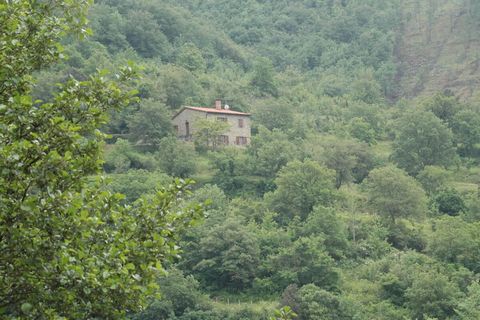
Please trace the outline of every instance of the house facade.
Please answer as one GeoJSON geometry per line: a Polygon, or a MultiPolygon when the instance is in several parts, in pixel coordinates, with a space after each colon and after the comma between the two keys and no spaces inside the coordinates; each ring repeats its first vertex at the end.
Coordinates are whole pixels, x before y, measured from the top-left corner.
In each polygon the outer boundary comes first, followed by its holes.
{"type": "Polygon", "coordinates": [[[183,107],[171,120],[178,138],[187,141],[191,141],[194,137],[196,128],[195,125],[199,119],[206,119],[220,121],[226,121],[229,125],[229,129],[218,138],[219,143],[223,145],[228,145],[241,147],[249,144],[251,137],[251,123],[250,114],[231,110],[230,111],[227,105],[222,105],[222,100],[215,100],[215,108],[201,107],[183,107]]]}

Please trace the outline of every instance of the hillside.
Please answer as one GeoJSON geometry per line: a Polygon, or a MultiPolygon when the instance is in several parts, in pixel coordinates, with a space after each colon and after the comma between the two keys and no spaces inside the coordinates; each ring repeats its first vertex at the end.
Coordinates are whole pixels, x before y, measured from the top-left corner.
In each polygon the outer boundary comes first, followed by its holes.
{"type": "Polygon", "coordinates": [[[191,12],[193,16],[201,17],[216,29],[223,30],[235,43],[271,60],[279,70],[292,65],[310,73],[317,79],[333,73],[337,76],[348,78],[357,73],[359,68],[374,68],[376,76],[388,96],[394,100],[419,96],[450,90],[463,99],[471,97],[480,81],[480,67],[479,5],[474,1],[458,0],[454,1],[442,0],[420,1],[416,0],[396,1],[294,1],[249,1],[240,5],[218,0],[199,1],[191,0],[182,0],[174,2],[191,12]],[[370,55],[367,60],[363,53],[370,55]]]}
{"type": "Polygon", "coordinates": [[[258,320],[434,320],[480,320],[480,96],[473,98],[479,84],[479,0],[99,0],[89,6],[86,1],[39,1],[17,0],[0,4],[0,48],[0,89],[0,247],[6,258],[0,261],[0,319],[258,320]],[[187,106],[220,107],[218,99],[228,104],[231,111],[191,108],[196,114],[177,121],[174,115],[187,106]],[[250,113],[236,118],[219,114],[239,115],[232,110],[250,113]]]}
{"type": "Polygon", "coordinates": [[[402,2],[402,22],[395,51],[396,59],[399,69],[396,80],[399,84],[399,91],[395,94],[396,98],[404,97],[411,98],[420,95],[429,95],[439,91],[450,90],[463,98],[469,98],[474,94],[480,83],[480,40],[478,12],[478,5],[473,1],[451,1],[445,0],[423,1],[409,0],[402,2]]]}

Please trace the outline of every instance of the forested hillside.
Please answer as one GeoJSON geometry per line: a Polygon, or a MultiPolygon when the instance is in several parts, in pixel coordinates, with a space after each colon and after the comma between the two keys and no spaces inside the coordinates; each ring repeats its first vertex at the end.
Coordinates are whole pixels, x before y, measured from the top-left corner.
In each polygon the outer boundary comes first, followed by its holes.
{"type": "MultiPolygon", "coordinates": [[[[103,158],[90,149],[82,186],[99,186],[99,196],[117,192],[115,207],[102,197],[101,214],[112,206],[114,214],[100,224],[88,218],[95,206],[79,211],[93,229],[112,224],[123,251],[115,257],[115,249],[108,254],[116,262],[104,273],[89,278],[78,271],[88,253],[77,260],[59,259],[73,265],[68,271],[78,277],[78,293],[63,302],[88,319],[108,311],[86,302],[90,292],[113,304],[121,288],[122,316],[137,320],[264,320],[268,319],[331,320],[480,319],[480,109],[478,57],[479,5],[474,0],[402,0],[97,0],[88,12],[90,30],[82,29],[85,39],[72,35],[63,37],[57,49],[59,62],[47,68],[34,68],[30,105],[34,111],[42,101],[61,101],[76,89],[73,77],[86,87],[100,87],[87,102],[72,99],[84,114],[73,118],[70,134],[78,139],[74,144],[65,143],[68,152],[41,173],[68,162],[84,146],[102,148],[103,158]],[[219,97],[234,110],[252,113],[252,139],[247,147],[209,145],[208,139],[226,129],[207,122],[191,143],[177,139],[170,118],[184,106],[212,106],[219,97]],[[107,86],[108,70],[118,70],[126,64],[128,75],[138,68],[139,78],[107,86]],[[136,228],[139,242],[122,235],[129,225],[161,233],[146,240],[136,228]],[[161,270],[156,279],[161,295],[150,295],[157,288],[139,276],[139,270],[152,277],[154,267],[161,270]],[[196,180],[192,192],[176,178],[196,180]],[[160,266],[147,260],[149,250],[157,252],[160,266]],[[74,121],[89,121],[87,130],[81,131],[74,121]],[[92,106],[105,93],[101,110],[92,106]],[[95,128],[107,134],[104,145],[95,128]],[[201,207],[204,211],[203,221],[196,221],[201,207]],[[139,259],[126,264],[124,255],[139,259]],[[160,188],[175,181],[169,190],[160,188]],[[66,83],[72,87],[59,87],[56,83],[66,83]],[[109,105],[126,105],[114,110],[109,105]],[[117,275],[112,269],[121,264],[117,275]],[[100,69],[99,77],[90,76],[100,69]]],[[[67,169],[57,178],[39,178],[38,188],[54,200],[47,181],[74,189],[67,169]]],[[[0,310],[12,319],[26,315],[24,305],[17,301],[0,310]]],[[[68,208],[70,196],[87,197],[83,191],[71,189],[61,208],[68,208]]],[[[28,309],[49,316],[42,303],[29,302],[28,309]]],[[[45,123],[54,123],[71,115],[60,103],[61,114],[45,123]]],[[[26,211],[34,204],[16,206],[26,211]]],[[[17,127],[5,125],[0,130],[12,130],[17,127]]],[[[17,146],[26,153],[27,144],[17,146]]],[[[18,122],[26,117],[15,115],[18,122]]]]}

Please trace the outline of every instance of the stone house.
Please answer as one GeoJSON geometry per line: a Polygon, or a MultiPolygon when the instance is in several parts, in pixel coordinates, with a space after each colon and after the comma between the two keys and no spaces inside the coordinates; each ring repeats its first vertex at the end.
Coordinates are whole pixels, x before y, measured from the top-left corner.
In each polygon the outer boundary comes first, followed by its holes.
{"type": "Polygon", "coordinates": [[[195,107],[187,106],[183,108],[173,116],[172,121],[173,126],[178,138],[190,142],[195,134],[195,124],[198,119],[206,118],[211,120],[224,121],[228,122],[229,128],[224,134],[218,137],[219,144],[237,146],[241,147],[249,144],[251,137],[251,114],[230,110],[229,109],[228,105],[222,105],[222,100],[216,99],[214,108],[202,107],[195,107]]]}

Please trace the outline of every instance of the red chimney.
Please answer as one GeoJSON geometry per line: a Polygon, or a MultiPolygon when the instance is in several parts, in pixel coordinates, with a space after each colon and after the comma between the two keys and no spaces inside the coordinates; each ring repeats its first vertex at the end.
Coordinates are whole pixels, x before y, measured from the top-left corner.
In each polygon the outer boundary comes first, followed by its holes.
{"type": "Polygon", "coordinates": [[[222,103],[221,99],[216,99],[215,102],[215,107],[217,110],[221,110],[222,108],[222,103]]]}

